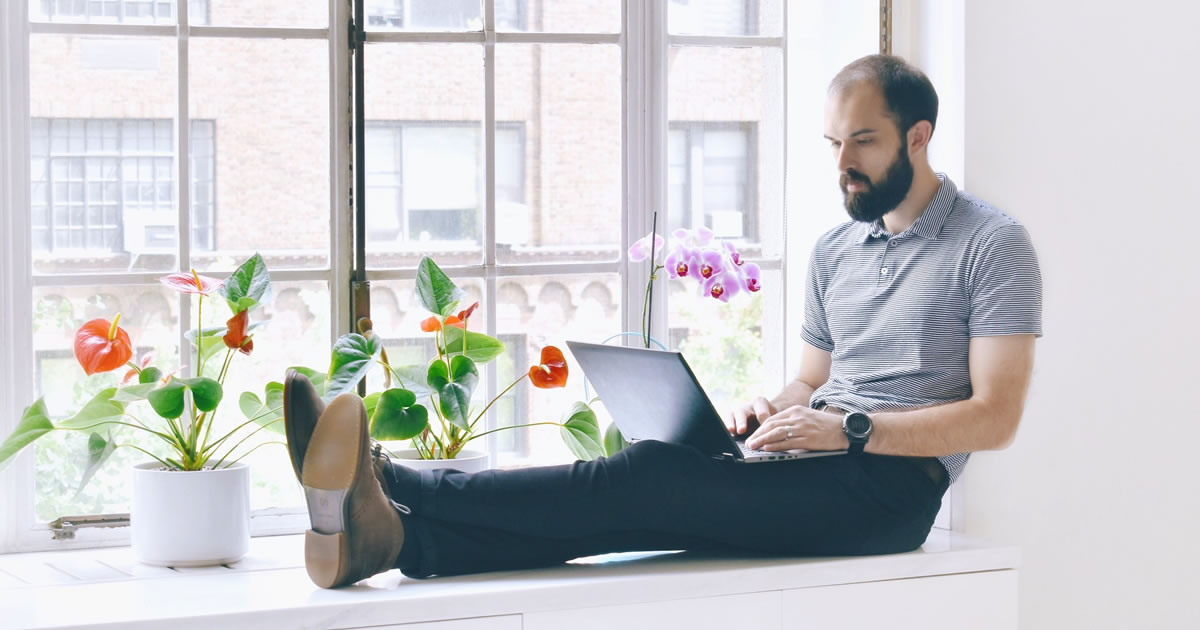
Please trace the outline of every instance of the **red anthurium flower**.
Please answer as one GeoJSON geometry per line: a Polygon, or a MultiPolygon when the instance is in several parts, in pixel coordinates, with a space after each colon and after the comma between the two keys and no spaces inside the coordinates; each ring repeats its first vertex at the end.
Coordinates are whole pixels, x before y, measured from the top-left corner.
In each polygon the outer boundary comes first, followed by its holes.
{"type": "Polygon", "coordinates": [[[204,295],[210,295],[223,284],[223,281],[197,274],[193,268],[192,273],[181,273],[168,275],[159,279],[161,283],[178,291],[185,293],[204,295]]]}
{"type": "Polygon", "coordinates": [[[228,332],[223,337],[223,341],[228,348],[236,349],[244,354],[249,355],[253,349],[252,335],[250,336],[246,335],[248,324],[248,310],[242,310],[227,321],[228,332]]]}
{"type": "MultiPolygon", "coordinates": [[[[443,326],[443,322],[439,320],[436,316],[432,316],[419,323],[423,332],[433,332],[440,331],[443,326]]],[[[454,326],[465,329],[465,323],[457,316],[451,315],[445,319],[444,325],[454,326]]]]}
{"type": "Polygon", "coordinates": [[[459,312],[456,317],[462,322],[461,328],[465,329],[469,318],[473,313],[479,305],[479,302],[476,302],[469,307],[469,308],[459,312]]]}
{"type": "Polygon", "coordinates": [[[568,373],[568,367],[563,354],[561,350],[553,346],[546,346],[541,350],[540,364],[532,366],[529,370],[529,376],[532,383],[535,387],[546,389],[551,388],[564,387],[567,381],[568,373]]]}
{"type": "Polygon", "coordinates": [[[115,370],[126,363],[133,354],[130,339],[125,330],[119,328],[120,314],[111,322],[104,319],[94,319],[81,326],[75,334],[74,349],[77,360],[88,375],[115,370]]]}

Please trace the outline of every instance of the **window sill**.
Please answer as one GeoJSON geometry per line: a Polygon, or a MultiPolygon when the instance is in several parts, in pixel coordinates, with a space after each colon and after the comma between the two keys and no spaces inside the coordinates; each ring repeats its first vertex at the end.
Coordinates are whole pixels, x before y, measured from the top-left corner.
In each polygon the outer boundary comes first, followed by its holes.
{"type": "MultiPolygon", "coordinates": [[[[524,614],[602,607],[783,591],[844,585],[998,571],[1014,576],[1021,558],[1018,548],[994,545],[936,528],[919,551],[885,556],[833,558],[739,558],[671,552],[624,553],[588,558],[553,568],[420,580],[405,578],[398,570],[380,574],[349,588],[325,591],[311,584],[303,567],[303,535],[254,538],[248,556],[235,565],[177,570],[137,564],[128,547],[0,555],[0,609],[5,611],[5,628],[42,629],[85,626],[89,628],[225,628],[344,628],[524,614]]],[[[1012,595],[1015,616],[1015,585],[1012,595]]]]}

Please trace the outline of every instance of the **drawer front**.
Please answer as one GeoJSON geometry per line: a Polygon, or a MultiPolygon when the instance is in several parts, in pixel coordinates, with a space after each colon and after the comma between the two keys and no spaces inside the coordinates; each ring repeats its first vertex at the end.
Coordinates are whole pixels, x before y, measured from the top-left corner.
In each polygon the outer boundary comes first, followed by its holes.
{"type": "Polygon", "coordinates": [[[349,628],[343,630],[522,630],[522,620],[520,615],[506,615],[508,616],[486,617],[429,622],[349,628]]]}
{"type": "Polygon", "coordinates": [[[706,598],[546,612],[528,613],[524,615],[524,630],[661,630],[665,628],[687,628],[691,630],[729,630],[733,628],[753,628],[757,630],[773,630],[780,627],[780,592],[770,592],[706,598]]]}
{"type": "Polygon", "coordinates": [[[891,630],[932,630],[942,628],[957,630],[1017,630],[1017,570],[994,571],[789,590],[782,592],[782,628],[800,630],[831,628],[887,628],[891,630]]]}

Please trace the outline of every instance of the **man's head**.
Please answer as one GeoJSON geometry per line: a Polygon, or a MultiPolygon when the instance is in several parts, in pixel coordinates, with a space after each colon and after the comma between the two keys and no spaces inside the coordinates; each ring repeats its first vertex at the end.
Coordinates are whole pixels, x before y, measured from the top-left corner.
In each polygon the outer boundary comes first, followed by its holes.
{"type": "Polygon", "coordinates": [[[897,207],[908,194],[913,182],[914,164],[927,165],[926,149],[936,123],[938,100],[932,84],[921,71],[898,57],[887,55],[871,55],[854,61],[841,70],[831,83],[826,104],[825,137],[830,141],[840,174],[840,183],[846,209],[853,220],[867,222],[874,221],[897,207]]]}

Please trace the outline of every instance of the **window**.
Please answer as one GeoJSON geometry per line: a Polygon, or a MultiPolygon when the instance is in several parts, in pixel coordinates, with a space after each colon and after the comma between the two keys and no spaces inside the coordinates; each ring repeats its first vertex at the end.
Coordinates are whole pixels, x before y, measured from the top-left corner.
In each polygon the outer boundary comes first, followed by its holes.
{"type": "MultiPolygon", "coordinates": [[[[176,246],[174,183],[175,175],[173,125],[171,120],[56,119],[36,118],[31,121],[32,183],[32,242],[35,253],[52,258],[61,252],[73,252],[122,255],[128,268],[136,267],[140,255],[173,250],[176,246]]],[[[193,248],[212,250],[215,238],[215,202],[212,197],[214,164],[213,121],[192,121],[193,224],[193,248]]]]}
{"type": "MultiPolygon", "coordinates": [[[[174,24],[176,20],[175,9],[177,0],[30,0],[30,18],[34,21],[102,23],[135,23],[174,24]]],[[[188,0],[189,23],[199,25],[208,23],[208,0],[188,0]]]]}
{"type": "MultiPolygon", "coordinates": [[[[479,0],[438,0],[434,2],[427,0],[366,0],[364,11],[368,29],[445,30],[482,30],[482,8],[479,0]]],[[[524,20],[526,0],[495,0],[495,17],[497,30],[524,30],[524,20]]]]}
{"type": "Polygon", "coordinates": [[[758,4],[757,0],[669,0],[669,16],[671,32],[681,34],[725,35],[732,36],[751,35],[756,34],[757,18],[755,14],[758,4]]]}
{"type": "Polygon", "coordinates": [[[704,224],[720,238],[756,240],[755,214],[748,211],[755,206],[753,182],[757,179],[751,157],[754,153],[754,123],[688,123],[672,122],[668,141],[668,157],[671,228],[704,224]]]}
{"type": "MultiPolygon", "coordinates": [[[[14,249],[33,266],[0,268],[0,303],[15,304],[16,339],[0,359],[0,379],[20,392],[0,414],[0,430],[10,431],[23,408],[43,393],[61,410],[89,397],[66,357],[75,325],[120,312],[135,344],[188,374],[187,345],[177,329],[221,324],[219,308],[195,323],[193,303],[157,285],[158,275],[191,269],[221,277],[250,252],[261,251],[275,279],[275,300],[260,314],[254,354],[231,371],[227,396],[260,390],[291,364],[325,368],[332,340],[351,328],[351,273],[362,271],[370,284],[370,316],[395,355],[426,356],[413,280],[420,256],[430,254],[481,307],[470,326],[504,340],[509,351],[481,375],[480,399],[501,393],[547,345],[570,339],[595,340],[639,327],[646,266],[627,262],[623,250],[650,230],[652,211],[661,211],[659,227],[713,225],[763,268],[765,291],[731,309],[671,286],[656,292],[654,331],[686,349],[717,403],[782,386],[787,296],[784,281],[782,0],[721,1],[722,15],[686,26],[693,1],[365,0],[364,165],[353,164],[348,2],[261,0],[253,5],[188,1],[188,36],[167,27],[179,18],[177,1],[0,3],[5,69],[30,81],[0,85],[0,133],[30,128],[30,137],[3,138],[0,168],[15,161],[33,168],[0,188],[18,199],[17,210],[0,215],[35,242],[14,241],[14,249]],[[353,199],[366,203],[365,243],[353,242],[353,199]],[[360,167],[368,181],[360,195],[350,174],[360,167]],[[366,269],[352,269],[356,246],[365,255],[366,269]],[[728,365],[738,365],[738,379],[720,380],[728,365]],[[138,218],[165,211],[163,223],[138,218]]],[[[64,441],[48,441],[9,479],[29,480],[1,503],[20,507],[0,535],[20,549],[51,548],[45,522],[56,515],[120,512],[128,508],[127,466],[142,457],[128,448],[77,497],[66,484],[77,461],[64,441]]],[[[284,448],[262,448],[250,461],[255,534],[302,531],[308,521],[284,448]]],[[[488,428],[554,419],[585,392],[575,372],[564,390],[515,389],[490,410],[488,428]]],[[[553,426],[490,434],[485,441],[500,466],[566,462],[571,457],[553,426]]],[[[79,531],[76,546],[122,539],[123,529],[79,531]]]]}
{"type": "MultiPolygon", "coordinates": [[[[478,158],[482,151],[482,130],[478,124],[434,122],[399,123],[368,121],[366,136],[368,239],[380,244],[410,241],[477,241],[483,207],[481,166],[478,158]]],[[[524,197],[523,162],[524,142],[521,123],[497,123],[496,130],[496,152],[518,167],[496,172],[496,203],[520,203],[524,197]]]]}

